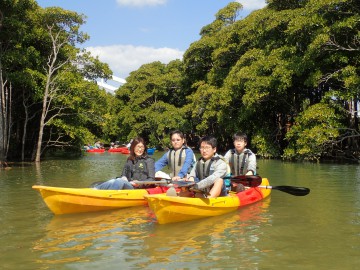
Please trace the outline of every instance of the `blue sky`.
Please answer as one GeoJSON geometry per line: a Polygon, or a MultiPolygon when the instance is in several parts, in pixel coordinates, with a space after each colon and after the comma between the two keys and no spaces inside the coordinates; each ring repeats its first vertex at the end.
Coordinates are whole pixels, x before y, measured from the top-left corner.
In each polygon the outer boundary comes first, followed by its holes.
{"type": "MultiPolygon", "coordinates": [[[[175,59],[181,59],[183,54],[192,42],[196,41],[200,38],[199,33],[202,27],[212,22],[215,18],[215,14],[222,8],[232,1],[228,0],[100,0],[36,0],[41,7],[57,6],[67,10],[72,10],[87,16],[86,24],[82,25],[82,30],[90,35],[90,40],[81,46],[98,56],[101,61],[108,63],[115,76],[126,78],[130,72],[136,70],[143,64],[158,61],[165,63],[175,59]]],[[[252,10],[261,8],[265,6],[265,0],[238,0],[245,7],[240,14],[240,18],[246,17],[252,10]]]]}

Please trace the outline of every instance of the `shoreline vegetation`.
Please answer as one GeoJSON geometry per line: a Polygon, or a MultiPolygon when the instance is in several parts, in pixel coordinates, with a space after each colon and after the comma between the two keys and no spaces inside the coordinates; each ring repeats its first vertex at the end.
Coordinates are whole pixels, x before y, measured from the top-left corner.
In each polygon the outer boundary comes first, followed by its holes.
{"type": "Polygon", "coordinates": [[[163,150],[170,145],[168,134],[172,129],[181,129],[187,136],[187,144],[197,150],[199,138],[205,135],[214,135],[218,140],[221,152],[232,147],[232,134],[239,131],[247,132],[249,139],[249,145],[259,158],[280,159],[288,161],[337,162],[358,162],[360,157],[359,107],[360,85],[360,53],[359,20],[360,2],[353,0],[268,1],[267,6],[250,14],[244,18],[237,18],[242,6],[239,2],[232,2],[214,14],[214,20],[199,30],[200,38],[191,44],[185,52],[182,60],[176,59],[165,65],[158,61],[146,64],[131,73],[124,84],[112,95],[96,85],[96,78],[111,79],[112,73],[108,65],[80,48],[90,37],[80,29],[85,22],[85,15],[57,7],[41,8],[35,0],[4,1],[0,10],[0,160],[2,166],[7,167],[11,161],[23,161],[40,162],[43,158],[60,153],[81,153],[81,147],[85,144],[98,141],[109,142],[115,141],[126,142],[136,136],[144,137],[149,144],[163,150]]]}

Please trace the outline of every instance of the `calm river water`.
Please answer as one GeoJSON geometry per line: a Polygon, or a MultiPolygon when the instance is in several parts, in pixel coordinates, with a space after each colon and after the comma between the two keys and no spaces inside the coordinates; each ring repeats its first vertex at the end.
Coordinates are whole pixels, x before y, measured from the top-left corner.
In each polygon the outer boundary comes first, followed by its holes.
{"type": "MultiPolygon", "coordinates": [[[[360,165],[351,165],[287,163],[271,160],[258,160],[259,174],[269,179],[272,185],[308,186],[312,192],[307,196],[299,197],[275,190],[268,199],[223,216],[173,224],[159,225],[148,207],[139,207],[95,213],[54,216],[46,206],[39,193],[31,188],[34,184],[69,187],[86,187],[94,181],[106,180],[119,175],[126,157],[118,153],[88,154],[77,160],[53,160],[43,161],[40,166],[30,165],[0,171],[0,241],[0,269],[205,269],[352,269],[360,269],[360,165]]],[[[153,158],[158,159],[162,153],[156,152],[153,158]]]]}

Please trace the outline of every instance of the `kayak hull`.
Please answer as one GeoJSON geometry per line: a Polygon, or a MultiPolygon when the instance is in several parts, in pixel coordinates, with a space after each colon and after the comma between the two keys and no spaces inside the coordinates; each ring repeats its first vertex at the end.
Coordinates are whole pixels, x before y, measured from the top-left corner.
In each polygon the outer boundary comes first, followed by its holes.
{"type": "Polygon", "coordinates": [[[36,185],[31,188],[39,191],[44,201],[50,210],[56,215],[77,213],[86,212],[91,212],[109,210],[145,205],[148,204],[147,203],[143,196],[150,193],[155,194],[166,192],[166,190],[162,187],[158,187],[150,189],[120,190],[98,190],[90,188],[66,188],[58,187],[40,186],[36,185]]]}
{"type": "MultiPolygon", "coordinates": [[[[250,188],[237,194],[231,192],[229,196],[207,199],[209,198],[198,198],[178,197],[166,196],[166,194],[145,195],[144,197],[148,202],[150,208],[152,209],[156,216],[159,224],[165,224],[197,219],[214,216],[222,215],[234,211],[243,206],[254,203],[263,199],[270,195],[271,191],[270,189],[265,189],[255,187],[257,188],[250,188]]],[[[269,185],[268,179],[264,178],[262,180],[262,185],[269,185]]]]}
{"type": "Polygon", "coordinates": [[[178,222],[197,219],[213,216],[221,215],[237,210],[239,203],[237,198],[233,197],[220,197],[213,199],[188,198],[184,197],[170,197],[165,194],[152,195],[151,196],[145,195],[146,200],[156,216],[159,224],[173,223],[178,222]]]}

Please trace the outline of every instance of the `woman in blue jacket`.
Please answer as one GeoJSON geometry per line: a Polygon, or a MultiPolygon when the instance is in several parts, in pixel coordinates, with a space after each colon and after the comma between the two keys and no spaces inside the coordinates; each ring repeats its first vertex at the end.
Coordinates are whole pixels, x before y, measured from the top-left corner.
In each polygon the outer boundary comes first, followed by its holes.
{"type": "Polygon", "coordinates": [[[155,172],[159,171],[167,165],[170,171],[170,176],[173,181],[176,181],[186,177],[192,168],[192,167],[196,160],[193,150],[189,147],[186,146],[185,141],[185,137],[183,133],[179,130],[175,130],[170,133],[170,137],[172,146],[155,164],[155,172]]]}

